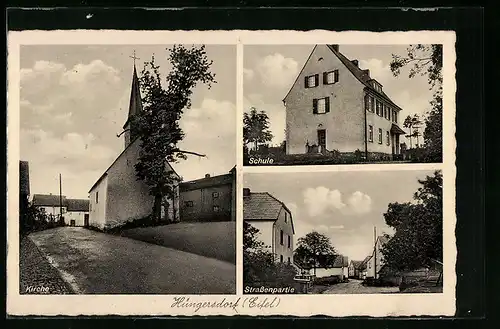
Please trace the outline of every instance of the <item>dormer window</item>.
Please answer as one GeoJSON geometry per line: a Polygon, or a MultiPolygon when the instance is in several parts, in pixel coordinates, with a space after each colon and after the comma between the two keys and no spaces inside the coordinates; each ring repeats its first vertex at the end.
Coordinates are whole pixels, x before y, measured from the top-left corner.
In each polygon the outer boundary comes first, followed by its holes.
{"type": "Polygon", "coordinates": [[[315,75],[306,76],[305,79],[305,88],[310,88],[317,87],[319,84],[319,74],[315,74],[315,75]]]}
{"type": "Polygon", "coordinates": [[[378,92],[382,92],[382,85],[377,82],[378,81],[372,80],[372,87],[378,92]]]}

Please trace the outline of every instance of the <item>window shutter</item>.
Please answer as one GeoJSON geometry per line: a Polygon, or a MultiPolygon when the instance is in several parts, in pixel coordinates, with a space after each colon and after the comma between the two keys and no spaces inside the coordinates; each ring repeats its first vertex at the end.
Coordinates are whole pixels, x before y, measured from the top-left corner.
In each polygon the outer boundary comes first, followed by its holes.
{"type": "Polygon", "coordinates": [[[315,76],[315,86],[318,86],[319,84],[319,74],[315,74],[314,78],[315,76]]]}
{"type": "Polygon", "coordinates": [[[339,81],[339,72],[340,71],[336,70],[334,72],[334,81],[335,83],[339,81]]]}
{"type": "Polygon", "coordinates": [[[330,106],[329,97],[326,97],[325,100],[325,113],[331,112],[330,111],[330,106]]]}
{"type": "Polygon", "coordinates": [[[317,105],[318,101],[317,99],[313,99],[313,113],[316,114],[317,114],[317,105]]]}
{"type": "Polygon", "coordinates": [[[328,72],[323,72],[323,84],[328,84],[328,72]]]}
{"type": "Polygon", "coordinates": [[[305,88],[309,88],[308,82],[308,78],[306,75],[305,80],[305,88]]]}

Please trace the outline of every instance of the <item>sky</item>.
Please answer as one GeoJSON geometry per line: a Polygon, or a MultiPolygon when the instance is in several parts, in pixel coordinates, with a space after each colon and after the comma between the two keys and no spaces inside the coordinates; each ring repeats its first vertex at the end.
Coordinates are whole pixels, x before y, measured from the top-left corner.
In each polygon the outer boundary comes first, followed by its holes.
{"type": "MultiPolygon", "coordinates": [[[[164,75],[169,69],[167,45],[117,45],[109,46],[77,45],[33,45],[21,47],[20,92],[20,160],[29,161],[31,193],[59,193],[59,172],[62,176],[63,194],[74,198],[86,198],[90,188],[124,149],[124,136],[118,137],[127,118],[133,68],[133,53],[137,58],[137,72],[141,72],[145,61],[149,60],[153,54],[164,75]]],[[[179,124],[187,135],[179,145],[181,149],[206,154],[206,158],[191,156],[188,160],[173,164],[174,169],[186,180],[201,178],[207,173],[214,175],[227,173],[235,164],[236,145],[236,47],[231,45],[206,45],[207,58],[213,61],[211,69],[217,82],[209,89],[205,86],[197,86],[193,93],[191,109],[186,110],[179,124]]]]}
{"type": "Polygon", "coordinates": [[[294,241],[296,246],[298,238],[305,236],[308,232],[316,231],[329,237],[336,251],[352,260],[362,260],[372,252],[374,240],[374,226],[378,235],[394,233],[393,229],[386,225],[383,215],[391,202],[410,202],[419,186],[418,180],[434,174],[432,170],[406,170],[402,171],[361,171],[278,173],[244,173],[244,187],[249,188],[253,192],[267,192],[283,202],[291,211],[295,229],[294,241]]]}
{"type": "MultiPolygon", "coordinates": [[[[274,136],[271,144],[279,144],[284,140],[285,120],[285,109],[282,101],[292,85],[315,45],[249,45],[244,47],[244,111],[248,112],[251,107],[266,111],[270,119],[270,128],[274,136]]],[[[399,117],[402,118],[417,113],[421,116],[429,110],[429,101],[433,98],[425,76],[417,76],[408,79],[408,70],[403,69],[400,76],[394,78],[389,66],[392,59],[392,54],[406,55],[407,45],[339,45],[339,51],[351,60],[358,59],[360,68],[370,70],[370,76],[383,85],[384,92],[399,106],[403,109],[399,117]]]]}

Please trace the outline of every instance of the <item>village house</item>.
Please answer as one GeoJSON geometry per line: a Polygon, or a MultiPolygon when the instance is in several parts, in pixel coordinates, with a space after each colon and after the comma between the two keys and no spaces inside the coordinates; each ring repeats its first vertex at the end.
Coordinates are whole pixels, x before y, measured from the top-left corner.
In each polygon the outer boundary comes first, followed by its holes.
{"type": "Polygon", "coordinates": [[[67,210],[67,203],[66,196],[63,196],[51,194],[34,194],[33,196],[32,203],[38,210],[47,215],[48,219],[55,220],[59,220],[61,215],[64,217],[67,210]]]}
{"type": "MultiPolygon", "coordinates": [[[[336,276],[343,280],[348,278],[349,272],[349,265],[347,256],[340,255],[336,255],[334,262],[331,266],[327,267],[317,267],[315,270],[315,276],[318,278],[336,276]]],[[[311,269],[311,274],[314,274],[311,269]]]]}
{"type": "Polygon", "coordinates": [[[365,258],[361,263],[358,268],[358,279],[362,279],[362,280],[366,279],[368,270],[368,265],[372,257],[370,254],[369,256],[365,257],[365,258]]]}
{"type": "Polygon", "coordinates": [[[66,199],[66,214],[64,215],[65,223],[71,226],[80,226],[89,227],[89,203],[90,205],[89,199],[66,199]]]}
{"type": "Polygon", "coordinates": [[[382,251],[384,244],[387,243],[388,239],[386,236],[378,236],[375,242],[374,248],[370,259],[367,263],[367,270],[366,277],[371,278],[378,279],[380,270],[384,267],[384,263],[382,251]]]}
{"type": "Polygon", "coordinates": [[[351,278],[359,278],[360,276],[360,266],[363,262],[364,261],[359,261],[351,260],[349,264],[348,277],[351,278]]]}
{"type": "Polygon", "coordinates": [[[360,152],[363,157],[370,159],[396,159],[400,157],[400,136],[407,133],[398,126],[401,119],[400,109],[383,90],[383,86],[374,78],[370,76],[369,70],[360,68],[358,60],[350,60],[341,53],[338,45],[316,45],[283,101],[286,109],[286,154],[304,154],[308,153],[323,154],[333,151],[344,153],[360,152]]]}
{"type": "Polygon", "coordinates": [[[208,173],[204,178],[186,182],[179,183],[180,205],[180,215],[181,221],[199,221],[203,222],[224,221],[236,221],[236,167],[233,167],[229,173],[211,177],[208,173]]]}
{"type": "Polygon", "coordinates": [[[290,210],[285,205],[285,204],[267,192],[253,192],[248,188],[243,188],[243,214],[244,220],[259,230],[259,238],[270,252],[274,255],[277,262],[286,262],[293,265],[293,255],[294,245],[293,238],[295,234],[293,220],[290,210]]]}
{"type": "MultiPolygon", "coordinates": [[[[142,103],[138,76],[134,65],[128,117],[123,127],[124,143],[124,150],[96,181],[89,191],[90,207],[89,225],[103,229],[119,226],[127,222],[147,217],[151,214],[154,201],[154,197],[149,194],[149,186],[143,181],[137,179],[135,167],[140,155],[140,140],[132,123],[132,118],[142,110],[142,103]]],[[[179,205],[178,186],[174,186],[174,195],[164,198],[161,211],[163,219],[171,222],[178,221],[179,205]]],[[[174,176],[179,177],[169,163],[165,161],[165,173],[173,172],[174,176]]]]}

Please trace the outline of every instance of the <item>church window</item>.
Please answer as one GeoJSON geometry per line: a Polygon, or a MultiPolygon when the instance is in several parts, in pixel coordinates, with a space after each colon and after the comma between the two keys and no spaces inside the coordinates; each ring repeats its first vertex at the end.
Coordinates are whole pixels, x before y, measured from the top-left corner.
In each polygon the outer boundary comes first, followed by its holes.
{"type": "Polygon", "coordinates": [[[185,206],[188,207],[193,207],[193,201],[185,201],[185,206]]]}
{"type": "Polygon", "coordinates": [[[213,198],[218,198],[219,196],[219,192],[213,192],[212,195],[213,198]]]}
{"type": "Polygon", "coordinates": [[[218,205],[214,205],[213,207],[213,211],[215,212],[219,212],[220,208],[218,205]]]}

